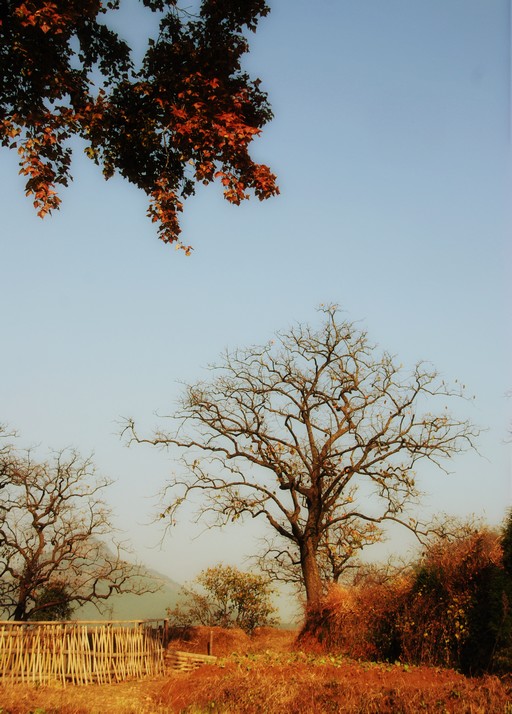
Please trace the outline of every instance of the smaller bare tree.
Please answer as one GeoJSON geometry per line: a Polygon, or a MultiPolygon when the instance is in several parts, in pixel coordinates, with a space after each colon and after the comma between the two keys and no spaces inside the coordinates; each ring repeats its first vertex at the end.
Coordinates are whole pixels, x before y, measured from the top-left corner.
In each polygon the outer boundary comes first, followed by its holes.
{"type": "Polygon", "coordinates": [[[0,492],[0,608],[14,620],[45,619],[60,611],[68,613],[78,606],[91,602],[102,612],[102,605],[114,593],[136,593],[153,592],[158,588],[150,581],[142,567],[126,562],[124,544],[112,538],[111,511],[101,496],[110,482],[96,477],[91,459],[83,459],[74,451],[58,452],[52,461],[41,463],[33,461],[30,452],[19,453],[10,445],[0,453],[0,469],[2,488],[0,492]],[[103,541],[108,536],[108,547],[103,541]]]}

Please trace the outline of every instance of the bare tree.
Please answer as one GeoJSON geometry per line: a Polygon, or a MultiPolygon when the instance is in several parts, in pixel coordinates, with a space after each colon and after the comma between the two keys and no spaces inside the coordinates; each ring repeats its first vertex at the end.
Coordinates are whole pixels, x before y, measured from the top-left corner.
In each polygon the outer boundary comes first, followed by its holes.
{"type": "Polygon", "coordinates": [[[101,495],[110,482],[96,477],[91,459],[83,459],[74,451],[58,452],[52,461],[41,463],[33,461],[30,452],[20,453],[9,447],[0,454],[0,470],[3,488],[0,494],[0,608],[15,620],[46,619],[44,613],[67,612],[87,602],[93,602],[101,612],[103,603],[114,593],[132,592],[141,593],[156,590],[142,568],[126,562],[123,544],[112,539],[111,512],[101,495]],[[103,539],[108,537],[108,548],[103,539]]]}
{"type": "Polygon", "coordinates": [[[150,438],[140,438],[131,419],[126,425],[131,440],[180,449],[185,469],[174,477],[166,489],[171,500],[162,516],[173,520],[182,501],[197,492],[203,497],[199,516],[209,516],[211,524],[223,525],[242,516],[265,517],[281,545],[274,552],[281,564],[299,567],[309,608],[318,607],[322,593],[322,565],[328,543],[340,561],[347,556],[347,533],[363,545],[368,534],[367,525],[394,521],[410,529],[418,529],[407,508],[419,497],[415,477],[416,462],[426,459],[438,465],[472,444],[479,431],[468,421],[455,418],[448,412],[447,398],[463,397],[463,389],[449,387],[430,366],[422,362],[408,373],[389,353],[379,353],[356,324],[340,320],[336,306],[322,308],[324,319],[320,329],[301,324],[279,334],[267,344],[225,353],[220,364],[215,366],[213,380],[188,386],[168,432],[157,432],[150,438]],[[440,402],[436,413],[427,410],[432,401],[440,402]]]}

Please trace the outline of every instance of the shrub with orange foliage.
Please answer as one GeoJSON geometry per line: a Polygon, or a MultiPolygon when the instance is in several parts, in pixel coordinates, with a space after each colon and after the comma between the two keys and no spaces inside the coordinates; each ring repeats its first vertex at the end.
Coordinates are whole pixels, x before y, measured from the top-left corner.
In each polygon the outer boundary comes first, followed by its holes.
{"type": "MultiPolygon", "coordinates": [[[[474,612],[482,596],[482,589],[485,580],[501,571],[502,551],[498,534],[487,530],[479,530],[461,540],[449,541],[438,539],[427,548],[417,568],[413,585],[404,602],[403,612],[396,625],[400,632],[401,656],[405,661],[450,666],[460,668],[469,657],[468,648],[473,637],[472,629],[475,623],[474,612]]],[[[489,662],[484,669],[491,667],[489,662]]]]}
{"type": "Polygon", "coordinates": [[[299,639],[308,649],[343,653],[355,658],[394,661],[456,668],[468,674],[509,670],[512,647],[512,625],[510,615],[511,579],[503,567],[503,552],[500,534],[481,527],[456,538],[439,536],[426,546],[418,562],[391,578],[377,578],[374,571],[354,585],[346,587],[334,586],[330,589],[319,612],[311,615],[299,639]]]}

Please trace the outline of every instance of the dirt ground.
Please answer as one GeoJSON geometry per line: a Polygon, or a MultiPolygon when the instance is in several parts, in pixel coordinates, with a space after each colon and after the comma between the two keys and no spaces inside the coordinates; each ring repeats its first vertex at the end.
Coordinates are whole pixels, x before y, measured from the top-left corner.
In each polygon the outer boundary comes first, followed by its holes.
{"type": "MultiPolygon", "coordinates": [[[[312,714],[327,712],[342,712],[346,714],[417,714],[421,712],[439,712],[445,714],[512,714],[512,684],[494,677],[466,678],[453,670],[382,663],[356,662],[340,656],[313,654],[301,651],[295,647],[295,633],[264,628],[249,638],[244,632],[216,629],[213,634],[214,652],[219,658],[215,665],[207,665],[189,673],[170,671],[163,677],[108,685],[32,687],[20,685],[0,685],[0,714],[202,714],[208,712],[215,714],[312,714]]],[[[210,628],[194,628],[170,644],[177,648],[206,654],[210,628]]]]}

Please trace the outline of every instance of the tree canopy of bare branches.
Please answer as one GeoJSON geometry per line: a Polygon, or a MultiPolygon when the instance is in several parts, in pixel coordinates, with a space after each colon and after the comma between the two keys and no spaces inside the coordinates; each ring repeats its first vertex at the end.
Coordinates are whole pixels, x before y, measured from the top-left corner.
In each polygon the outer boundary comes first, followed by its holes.
{"type": "Polygon", "coordinates": [[[113,593],[134,592],[142,593],[155,590],[141,567],[126,562],[123,544],[112,539],[111,512],[101,496],[110,482],[96,477],[91,459],[82,459],[75,451],[59,451],[52,460],[43,463],[34,461],[30,452],[19,452],[11,445],[5,445],[0,454],[1,489],[0,494],[0,609],[14,620],[53,618],[56,612],[67,612],[87,602],[93,602],[101,612],[103,604],[113,593]],[[104,540],[108,535],[108,548],[104,540]]]}
{"type": "Polygon", "coordinates": [[[278,572],[300,573],[310,608],[320,604],[323,577],[336,579],[350,557],[378,536],[380,525],[391,520],[415,531],[417,526],[408,509],[419,498],[415,471],[418,461],[427,460],[442,467],[444,461],[472,445],[479,431],[471,422],[451,415],[446,402],[462,395],[464,390],[447,385],[430,365],[421,362],[408,372],[387,352],[379,352],[358,325],[341,319],[337,306],[321,307],[323,322],[318,328],[303,324],[279,333],[268,344],[226,352],[219,364],[212,367],[213,378],[187,386],[177,412],[169,417],[173,427],[145,439],[138,435],[132,419],[127,424],[131,440],[179,449],[185,467],[167,485],[168,505],[163,515],[173,521],[182,502],[196,492],[202,495],[200,516],[207,516],[211,524],[222,525],[244,516],[265,518],[275,538],[268,548],[278,572]]]}

